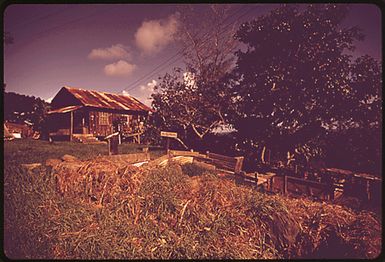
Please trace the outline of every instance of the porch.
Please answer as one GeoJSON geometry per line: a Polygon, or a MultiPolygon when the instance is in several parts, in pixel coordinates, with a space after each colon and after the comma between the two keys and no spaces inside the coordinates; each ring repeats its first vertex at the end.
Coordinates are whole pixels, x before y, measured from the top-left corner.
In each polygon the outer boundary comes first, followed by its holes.
{"type": "Polygon", "coordinates": [[[133,140],[133,142],[140,143],[140,136],[143,132],[143,126],[144,116],[136,115],[131,115],[119,113],[102,111],[80,106],[71,106],[55,110],[49,111],[48,127],[49,125],[49,137],[54,140],[65,140],[83,142],[96,142],[100,139],[115,132],[120,132],[124,138],[128,138],[133,140]]]}

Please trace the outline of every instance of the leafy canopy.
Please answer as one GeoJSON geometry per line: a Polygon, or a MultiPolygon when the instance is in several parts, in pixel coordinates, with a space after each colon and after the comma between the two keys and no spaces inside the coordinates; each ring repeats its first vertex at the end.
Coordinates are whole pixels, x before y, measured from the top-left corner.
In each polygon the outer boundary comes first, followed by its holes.
{"type": "Polygon", "coordinates": [[[322,5],[318,4],[309,6],[301,11],[296,5],[285,5],[257,19],[243,24],[237,33],[236,38],[247,47],[237,52],[238,61],[233,76],[232,85],[237,89],[237,109],[233,115],[231,122],[238,131],[239,137],[245,147],[256,147],[260,145],[266,145],[272,147],[281,152],[293,150],[309,155],[314,154],[321,154],[319,149],[309,153],[309,145],[314,148],[320,145],[319,140],[324,136],[328,126],[337,121],[342,122],[351,117],[354,111],[351,102],[353,90],[349,52],[354,50],[354,41],[364,39],[361,31],[356,27],[342,28],[341,23],[348,13],[348,7],[344,5],[322,5]]]}

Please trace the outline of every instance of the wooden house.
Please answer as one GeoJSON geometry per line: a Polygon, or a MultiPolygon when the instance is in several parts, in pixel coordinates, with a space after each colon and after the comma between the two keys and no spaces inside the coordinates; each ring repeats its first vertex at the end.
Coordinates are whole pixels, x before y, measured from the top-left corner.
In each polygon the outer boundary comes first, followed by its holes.
{"type": "Polygon", "coordinates": [[[99,139],[118,131],[124,136],[129,137],[134,137],[140,144],[140,135],[143,131],[143,123],[145,119],[152,110],[152,109],[142,103],[134,97],[127,95],[121,95],[109,93],[87,90],[65,86],[61,88],[51,102],[51,111],[48,112],[48,129],[49,137],[55,140],[81,140],[99,139]]]}

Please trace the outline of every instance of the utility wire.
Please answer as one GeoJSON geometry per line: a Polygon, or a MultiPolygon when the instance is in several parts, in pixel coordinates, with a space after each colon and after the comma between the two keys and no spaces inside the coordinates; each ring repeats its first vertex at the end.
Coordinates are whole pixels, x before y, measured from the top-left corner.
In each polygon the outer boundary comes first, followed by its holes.
{"type": "MultiPolygon", "coordinates": [[[[183,53],[190,47],[193,45],[192,44],[180,49],[178,52],[165,61],[159,64],[150,72],[144,75],[129,85],[129,89],[125,90],[128,91],[134,89],[139,82],[157,73],[157,72],[171,64],[175,63],[183,57],[183,53]]],[[[237,13],[242,9],[244,8],[243,6],[240,8],[231,15],[225,18],[222,22],[226,21],[228,19],[233,16],[237,13]]],[[[204,40],[206,36],[209,37],[210,32],[206,32],[202,37],[204,40]]],[[[195,34],[194,37],[196,37],[200,34],[195,34]]]]}
{"type": "Polygon", "coordinates": [[[21,23],[19,23],[13,24],[13,29],[12,26],[9,30],[11,31],[14,30],[19,27],[32,24],[55,15],[62,13],[73,7],[74,6],[67,5],[66,7],[59,9],[61,10],[57,10],[54,12],[50,13],[43,16],[38,17],[29,21],[22,20],[21,23]]]}
{"type": "MultiPolygon", "coordinates": [[[[43,31],[39,32],[36,34],[34,34],[34,37],[28,39],[28,43],[29,42],[34,40],[49,32],[62,28],[70,24],[72,24],[89,18],[90,17],[94,16],[102,12],[106,12],[109,11],[115,7],[116,6],[114,6],[101,10],[97,10],[93,12],[86,16],[81,17],[77,19],[71,20],[65,23],[55,26],[43,31]]],[[[27,41],[22,41],[20,42],[15,42],[13,45],[17,48],[19,44],[27,41]]],[[[9,74],[9,78],[11,78],[16,74],[16,72],[12,74],[9,74]]]]}
{"type": "MultiPolygon", "coordinates": [[[[129,91],[137,87],[136,84],[145,79],[156,74],[157,73],[161,70],[174,63],[182,58],[183,58],[183,54],[184,52],[187,48],[192,46],[192,44],[191,44],[181,49],[175,54],[164,62],[161,63],[150,72],[144,75],[140,78],[131,83],[126,91],[129,91]]],[[[228,28],[230,29],[220,31],[220,33],[224,33],[231,30],[230,26],[235,24],[240,18],[245,16],[255,9],[257,6],[254,7],[249,9],[236,18],[236,20],[232,22],[227,24],[223,27],[224,29],[228,28]]],[[[209,36],[203,40],[201,44],[203,44],[207,42],[211,39],[209,34],[209,36]]],[[[242,7],[237,11],[235,12],[230,16],[223,20],[224,21],[226,20],[240,11],[243,7],[242,7]]]]}
{"type": "MultiPolygon", "coordinates": [[[[77,19],[71,20],[65,23],[60,24],[56,26],[50,28],[46,30],[34,34],[34,37],[28,39],[28,41],[31,41],[36,39],[40,37],[45,34],[50,32],[64,27],[78,22],[89,18],[94,16],[102,12],[106,12],[109,11],[115,7],[116,6],[113,6],[108,8],[100,10],[97,10],[86,16],[81,17],[77,19]]],[[[20,43],[19,41],[18,43],[20,43]]]]}
{"type": "MultiPolygon", "coordinates": [[[[191,44],[179,50],[179,51],[164,62],[161,63],[157,66],[150,72],[144,75],[140,78],[136,80],[132,83],[129,85],[129,89],[125,91],[128,91],[134,89],[139,82],[155,74],[159,71],[167,66],[171,63],[172,64],[176,62],[181,59],[183,54],[191,44]]],[[[243,7],[243,6],[240,8],[231,15],[225,18],[222,22],[226,21],[228,19],[232,16],[239,12],[243,7]]],[[[204,39],[205,36],[209,36],[210,31],[205,33],[202,38],[204,39]]],[[[198,34],[195,34],[194,37],[198,37],[198,34]]]]}

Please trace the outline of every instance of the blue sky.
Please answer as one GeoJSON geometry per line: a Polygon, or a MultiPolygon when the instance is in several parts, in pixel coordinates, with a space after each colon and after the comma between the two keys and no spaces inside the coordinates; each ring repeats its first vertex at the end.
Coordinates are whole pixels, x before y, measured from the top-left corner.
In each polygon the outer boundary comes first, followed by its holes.
{"type": "MultiPolygon", "coordinates": [[[[174,38],[178,25],[177,6],[170,4],[126,4],[122,5],[96,4],[89,5],[83,4],[62,5],[54,4],[9,5],[4,12],[4,30],[9,31],[14,39],[14,43],[4,47],[4,79],[7,91],[36,96],[46,99],[53,97],[61,87],[65,85],[94,90],[117,93],[126,92],[146,102],[158,77],[171,70],[175,66],[183,66],[182,58],[178,56],[173,63],[164,63],[179,51],[181,46],[174,38]],[[148,74],[157,68],[153,74],[148,74]]],[[[380,60],[381,56],[381,12],[376,6],[367,4],[353,5],[349,16],[343,24],[347,26],[356,25],[362,28],[366,37],[365,41],[357,43],[356,55],[369,54],[380,60]]],[[[239,20],[249,20],[267,12],[278,5],[271,4],[243,5],[233,5],[234,11],[243,6],[245,10],[256,7],[250,12],[239,20]]],[[[201,5],[201,8],[208,8],[208,5],[201,5]]]]}

